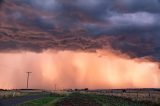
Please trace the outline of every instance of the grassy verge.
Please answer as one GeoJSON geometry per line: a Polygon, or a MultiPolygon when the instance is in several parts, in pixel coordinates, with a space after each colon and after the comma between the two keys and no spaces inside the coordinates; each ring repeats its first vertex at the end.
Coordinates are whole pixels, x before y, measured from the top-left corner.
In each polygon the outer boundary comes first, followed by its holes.
{"type": "Polygon", "coordinates": [[[31,101],[29,101],[19,105],[17,106],[54,106],[56,102],[60,100],[60,99],[64,97],[64,95],[51,95],[47,97],[46,97],[31,101]]]}

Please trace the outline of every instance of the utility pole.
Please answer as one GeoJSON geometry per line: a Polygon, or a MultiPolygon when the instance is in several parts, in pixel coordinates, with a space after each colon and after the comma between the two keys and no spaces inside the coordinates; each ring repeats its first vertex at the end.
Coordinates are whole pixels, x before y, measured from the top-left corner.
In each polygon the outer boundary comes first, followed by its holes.
{"type": "Polygon", "coordinates": [[[55,84],[55,92],[57,89],[57,84],[55,84]]]}
{"type": "Polygon", "coordinates": [[[27,88],[28,90],[29,81],[29,77],[32,72],[26,72],[27,74],[27,88]]]}

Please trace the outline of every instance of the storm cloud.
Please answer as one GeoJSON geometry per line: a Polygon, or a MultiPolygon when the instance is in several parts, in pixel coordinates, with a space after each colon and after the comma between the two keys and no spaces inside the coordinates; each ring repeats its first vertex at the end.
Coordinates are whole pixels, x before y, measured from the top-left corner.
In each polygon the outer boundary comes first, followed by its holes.
{"type": "Polygon", "coordinates": [[[30,50],[35,51],[41,51],[49,48],[58,49],[65,50],[63,49],[75,50],[96,51],[96,49],[112,49],[117,50],[130,55],[132,57],[143,57],[148,56],[154,58],[152,59],[160,60],[160,42],[160,0],[66,0],[12,0],[5,0],[4,4],[1,0],[0,3],[2,8],[0,10],[0,47],[1,51],[16,49],[30,50]]]}

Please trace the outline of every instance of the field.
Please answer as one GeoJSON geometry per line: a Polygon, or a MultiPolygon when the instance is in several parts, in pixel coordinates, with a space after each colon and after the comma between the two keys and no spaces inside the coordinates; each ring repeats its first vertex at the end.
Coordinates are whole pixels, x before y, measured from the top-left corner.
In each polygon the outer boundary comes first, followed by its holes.
{"type": "Polygon", "coordinates": [[[18,106],[160,106],[160,104],[156,103],[154,103],[147,101],[139,101],[127,98],[117,97],[119,96],[113,96],[102,94],[93,93],[81,92],[73,92],[68,95],[58,96],[54,95],[44,98],[27,102],[23,104],[22,104],[18,106]]]}
{"type": "Polygon", "coordinates": [[[45,106],[43,105],[47,106],[51,106],[55,105],[56,102],[60,99],[64,97],[63,95],[56,95],[58,94],[54,95],[56,94],[52,95],[54,94],[50,95],[49,96],[38,99],[31,101],[26,102],[22,104],[16,106],[45,106]]]}
{"type": "Polygon", "coordinates": [[[12,91],[0,91],[0,99],[5,99],[15,97],[28,95],[28,93],[26,92],[12,91]]]}
{"type": "Polygon", "coordinates": [[[147,101],[156,103],[160,103],[160,93],[159,89],[120,89],[116,90],[100,90],[94,91],[95,93],[107,95],[112,96],[121,97],[130,99],[134,101],[147,101]]]}
{"type": "MultiPolygon", "coordinates": [[[[72,90],[70,91],[62,91],[52,92],[52,91],[45,93],[48,95],[40,96],[38,99],[37,97],[33,99],[28,99],[14,106],[160,106],[160,92],[156,90],[72,90]]],[[[5,99],[8,100],[8,98],[17,98],[18,97],[20,98],[26,96],[30,97],[33,95],[45,94],[44,93],[44,92],[35,90],[37,91],[32,90],[28,91],[22,91],[16,91],[16,94],[14,94],[15,96],[13,97],[13,94],[15,91],[1,91],[2,97],[5,95],[5,99]],[[12,97],[6,97],[10,95],[12,97]]],[[[0,105],[1,106],[9,106],[7,105],[0,105]]]]}
{"type": "Polygon", "coordinates": [[[120,94],[116,93],[112,94],[107,94],[110,95],[116,96],[120,97],[129,98],[133,100],[142,101],[149,101],[153,102],[160,103],[160,92],[146,93],[148,92],[137,92],[139,93],[136,92],[134,93],[121,93],[123,94],[119,93],[120,94]]]}
{"type": "Polygon", "coordinates": [[[17,97],[30,95],[34,95],[38,94],[42,92],[41,90],[0,90],[0,99],[5,99],[17,97]]]}

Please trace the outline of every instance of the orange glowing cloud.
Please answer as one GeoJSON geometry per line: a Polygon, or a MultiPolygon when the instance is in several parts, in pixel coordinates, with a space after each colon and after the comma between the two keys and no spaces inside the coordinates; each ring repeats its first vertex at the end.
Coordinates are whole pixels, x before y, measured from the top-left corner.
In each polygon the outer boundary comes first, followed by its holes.
{"type": "Polygon", "coordinates": [[[28,52],[0,53],[0,79],[1,77],[0,84],[0,88],[26,88],[26,72],[31,71],[32,73],[30,79],[30,88],[54,89],[54,85],[57,84],[57,88],[61,89],[64,88],[82,88],[87,87],[91,89],[102,88],[136,88],[140,87],[143,88],[150,87],[155,88],[160,87],[160,81],[159,77],[160,75],[160,71],[158,63],[147,61],[143,59],[131,59],[124,56],[118,55],[113,52],[109,50],[104,51],[99,49],[97,52],[90,53],[92,52],[72,51],[61,51],[47,50],[41,53],[28,52]]]}

